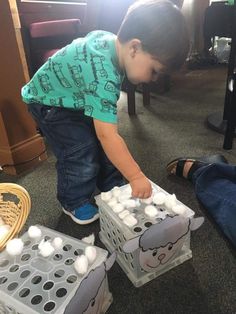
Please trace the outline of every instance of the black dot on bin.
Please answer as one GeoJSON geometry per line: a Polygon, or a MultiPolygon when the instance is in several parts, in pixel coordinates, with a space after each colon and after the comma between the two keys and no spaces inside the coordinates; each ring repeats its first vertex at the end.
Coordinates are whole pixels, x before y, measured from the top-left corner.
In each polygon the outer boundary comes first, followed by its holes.
{"type": "Polygon", "coordinates": [[[22,278],[26,278],[30,273],[30,271],[28,270],[26,270],[24,271],[20,274],[21,279],[22,278]]]}
{"type": "Polygon", "coordinates": [[[63,250],[66,251],[67,251],[71,250],[72,246],[70,244],[66,244],[65,246],[64,244],[63,250]]]}
{"type": "Polygon", "coordinates": [[[33,277],[31,281],[33,284],[37,284],[41,282],[42,278],[41,276],[37,276],[33,277]]]}
{"type": "Polygon", "coordinates": [[[19,265],[14,265],[10,267],[9,271],[11,272],[15,272],[19,269],[19,265]]]}
{"type": "Polygon", "coordinates": [[[55,306],[55,303],[53,302],[49,302],[47,303],[46,303],[44,307],[44,311],[48,312],[53,310],[55,306]]]}
{"type": "Polygon", "coordinates": [[[135,227],[134,230],[136,232],[141,232],[142,230],[142,228],[140,227],[135,227]]]}
{"type": "Polygon", "coordinates": [[[38,248],[38,244],[36,244],[32,246],[32,250],[37,250],[38,248]]]}
{"type": "Polygon", "coordinates": [[[30,257],[30,254],[25,254],[23,255],[22,255],[21,259],[22,261],[26,261],[30,259],[31,255],[30,257]]]}
{"type": "Polygon", "coordinates": [[[34,306],[35,305],[39,304],[42,300],[43,299],[41,295],[38,295],[34,296],[31,300],[31,302],[34,306]]]}
{"type": "Polygon", "coordinates": [[[153,224],[150,222],[146,222],[144,225],[148,228],[153,224]]]}
{"type": "Polygon", "coordinates": [[[46,290],[50,290],[54,285],[55,284],[51,281],[47,281],[43,286],[43,289],[46,290]]]}
{"type": "Polygon", "coordinates": [[[58,270],[54,273],[54,275],[57,279],[58,278],[62,277],[64,275],[65,271],[61,269],[60,269],[58,270]]]}
{"type": "Polygon", "coordinates": [[[63,256],[60,254],[55,254],[53,258],[56,262],[57,261],[61,260],[63,256]]]}
{"type": "Polygon", "coordinates": [[[29,246],[31,243],[30,239],[29,241],[28,239],[25,243],[24,241],[24,246],[29,246]]]}
{"type": "Polygon", "coordinates": [[[12,291],[17,288],[18,284],[17,282],[13,282],[10,284],[9,285],[7,288],[9,291],[12,291]]]}
{"type": "Polygon", "coordinates": [[[67,290],[65,288],[61,288],[56,291],[56,296],[59,297],[63,297],[67,294],[67,290]]]}
{"type": "Polygon", "coordinates": [[[83,254],[83,250],[79,249],[77,249],[74,251],[74,255],[77,256],[82,255],[83,254]]]}
{"type": "Polygon", "coordinates": [[[30,289],[26,288],[24,288],[19,292],[19,296],[23,298],[24,297],[28,296],[30,292],[30,289]]]}
{"type": "Polygon", "coordinates": [[[74,262],[74,260],[70,258],[65,261],[65,265],[72,265],[74,262]]]}
{"type": "Polygon", "coordinates": [[[77,276],[73,275],[71,275],[67,278],[67,282],[69,283],[73,283],[77,280],[77,276]]]}
{"type": "Polygon", "coordinates": [[[2,277],[0,277],[0,284],[4,284],[7,280],[8,278],[4,276],[2,277]]]}

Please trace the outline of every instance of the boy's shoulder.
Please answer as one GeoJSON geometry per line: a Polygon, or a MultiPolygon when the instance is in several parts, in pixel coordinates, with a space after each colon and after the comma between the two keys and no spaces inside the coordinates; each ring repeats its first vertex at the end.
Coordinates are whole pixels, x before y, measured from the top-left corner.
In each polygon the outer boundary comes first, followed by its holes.
{"type": "Polygon", "coordinates": [[[100,39],[109,40],[114,39],[116,35],[110,32],[101,30],[95,30],[90,32],[84,37],[87,39],[93,40],[100,39]]]}
{"type": "Polygon", "coordinates": [[[92,31],[86,35],[85,40],[87,47],[91,49],[93,51],[99,54],[100,52],[106,54],[114,45],[115,39],[116,37],[117,36],[112,33],[104,31],[92,31]]]}

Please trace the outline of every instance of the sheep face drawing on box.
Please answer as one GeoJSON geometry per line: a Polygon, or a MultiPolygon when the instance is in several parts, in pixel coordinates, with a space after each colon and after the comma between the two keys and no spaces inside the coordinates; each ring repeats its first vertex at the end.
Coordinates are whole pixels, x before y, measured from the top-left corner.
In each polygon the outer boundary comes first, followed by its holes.
{"type": "Polygon", "coordinates": [[[139,262],[142,269],[148,272],[152,272],[159,268],[163,267],[166,263],[173,259],[180,251],[182,247],[187,236],[191,230],[195,230],[200,227],[204,220],[202,217],[190,219],[182,216],[177,215],[173,217],[169,216],[159,223],[153,225],[148,229],[140,236],[134,238],[126,242],[123,247],[123,251],[126,253],[130,253],[135,251],[135,250],[139,249],[139,262]]]}
{"type": "Polygon", "coordinates": [[[75,294],[65,309],[64,314],[97,314],[101,313],[105,297],[106,287],[106,277],[107,271],[111,268],[115,261],[116,257],[116,253],[113,253],[108,259],[107,261],[94,269],[92,269],[89,273],[81,282],[75,294]]]}

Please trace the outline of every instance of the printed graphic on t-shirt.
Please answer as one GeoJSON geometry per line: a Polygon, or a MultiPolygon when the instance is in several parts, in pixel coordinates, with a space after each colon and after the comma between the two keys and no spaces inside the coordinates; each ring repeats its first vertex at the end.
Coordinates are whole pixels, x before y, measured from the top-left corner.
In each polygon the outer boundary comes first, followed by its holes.
{"type": "Polygon", "coordinates": [[[32,79],[22,90],[22,94],[24,101],[28,103],[37,102],[47,105],[63,107],[78,110],[84,110],[84,114],[106,122],[116,122],[117,109],[116,104],[120,94],[121,76],[117,67],[118,62],[116,53],[115,48],[115,35],[102,31],[96,31],[89,34],[84,38],[80,38],[75,40],[52,56],[48,60],[37,72],[32,79]]]}

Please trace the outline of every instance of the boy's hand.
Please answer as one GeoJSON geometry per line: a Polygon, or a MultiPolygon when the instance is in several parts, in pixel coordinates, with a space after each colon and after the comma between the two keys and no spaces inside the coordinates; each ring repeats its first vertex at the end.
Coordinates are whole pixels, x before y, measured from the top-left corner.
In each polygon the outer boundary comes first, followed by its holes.
{"type": "Polygon", "coordinates": [[[143,199],[148,198],[151,196],[152,192],[152,187],[150,182],[146,176],[141,172],[141,173],[129,182],[131,186],[132,190],[132,197],[141,198],[143,199]]]}

